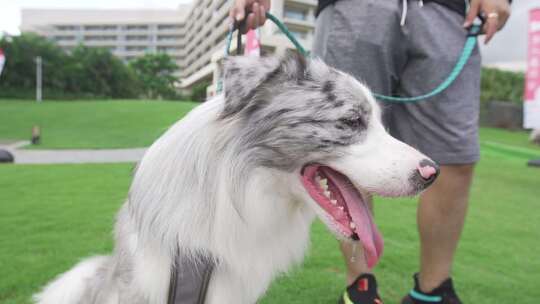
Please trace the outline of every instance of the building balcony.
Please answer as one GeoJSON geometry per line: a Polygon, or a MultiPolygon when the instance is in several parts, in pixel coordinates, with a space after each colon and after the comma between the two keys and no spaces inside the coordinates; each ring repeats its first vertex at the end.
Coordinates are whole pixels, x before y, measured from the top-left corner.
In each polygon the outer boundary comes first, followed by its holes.
{"type": "Polygon", "coordinates": [[[315,22],[308,20],[310,19],[302,20],[284,17],[283,21],[287,27],[296,29],[300,30],[311,31],[313,30],[315,26],[315,22]]]}
{"type": "Polygon", "coordinates": [[[315,0],[286,0],[285,3],[290,4],[288,3],[297,4],[295,5],[310,7],[315,8],[317,5],[317,1],[315,0]]]}

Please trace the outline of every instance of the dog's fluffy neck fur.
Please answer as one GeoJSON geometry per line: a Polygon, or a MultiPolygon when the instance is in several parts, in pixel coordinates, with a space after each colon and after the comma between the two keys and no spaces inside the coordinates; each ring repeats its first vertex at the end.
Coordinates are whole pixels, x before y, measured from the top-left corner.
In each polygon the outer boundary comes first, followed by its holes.
{"type": "MultiPolygon", "coordinates": [[[[165,255],[171,261],[178,248],[187,257],[193,254],[207,254],[216,260],[217,266],[209,289],[208,303],[254,303],[276,274],[289,268],[291,263],[302,261],[308,241],[308,229],[315,215],[305,204],[290,202],[291,194],[279,192],[287,188],[282,183],[288,183],[286,179],[268,175],[280,175],[279,171],[270,169],[260,170],[249,168],[248,160],[238,157],[227,157],[227,153],[234,153],[234,138],[227,138],[227,134],[234,134],[224,128],[238,128],[234,121],[229,122],[217,119],[223,107],[223,99],[219,97],[201,106],[176,125],[152,146],[137,170],[128,202],[129,218],[133,221],[139,246],[155,241],[162,252],[151,253],[163,259],[165,255]],[[223,159],[235,159],[236,163],[226,163],[223,159]],[[234,175],[244,180],[231,180],[234,175]],[[174,131],[182,127],[182,132],[174,131]],[[235,290],[245,290],[238,294],[235,290]],[[248,189],[257,189],[256,193],[248,189]]],[[[154,281],[164,281],[154,277],[154,281]]]]}

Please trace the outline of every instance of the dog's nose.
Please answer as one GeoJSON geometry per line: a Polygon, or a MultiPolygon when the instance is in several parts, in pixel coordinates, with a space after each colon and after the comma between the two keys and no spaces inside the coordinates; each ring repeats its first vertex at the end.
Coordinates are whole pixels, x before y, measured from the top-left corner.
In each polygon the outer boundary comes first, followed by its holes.
{"type": "Polygon", "coordinates": [[[427,159],[424,159],[418,164],[417,169],[419,174],[423,180],[425,184],[425,188],[426,187],[432,184],[440,173],[440,169],[438,165],[432,161],[427,159]]]}

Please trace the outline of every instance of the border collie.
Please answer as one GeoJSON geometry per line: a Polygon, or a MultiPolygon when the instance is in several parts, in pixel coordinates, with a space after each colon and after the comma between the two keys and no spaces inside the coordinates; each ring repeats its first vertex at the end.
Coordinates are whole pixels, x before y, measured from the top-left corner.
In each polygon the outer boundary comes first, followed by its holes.
{"type": "Polygon", "coordinates": [[[357,241],[362,245],[367,264],[371,267],[376,264],[383,250],[383,241],[370,213],[367,203],[370,195],[393,197],[416,195],[432,183],[438,173],[437,165],[424,155],[387,134],[381,120],[381,110],[367,87],[348,75],[326,65],[318,59],[306,59],[292,53],[280,57],[255,58],[251,57],[227,58],[224,63],[224,94],[202,104],[173,126],[151,146],[138,166],[126,202],[118,213],[115,230],[115,247],[112,255],[87,258],[48,285],[34,299],[41,304],[163,304],[167,302],[171,277],[178,254],[185,260],[197,260],[201,255],[213,261],[214,267],[208,285],[205,304],[255,303],[264,293],[273,279],[303,259],[308,243],[311,223],[318,216],[339,239],[357,241]]]}

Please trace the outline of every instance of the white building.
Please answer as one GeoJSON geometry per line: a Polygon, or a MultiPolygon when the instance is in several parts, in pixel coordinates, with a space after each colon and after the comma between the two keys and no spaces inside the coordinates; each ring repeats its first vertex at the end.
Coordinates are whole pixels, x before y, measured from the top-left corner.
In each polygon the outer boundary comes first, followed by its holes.
{"type": "MultiPolygon", "coordinates": [[[[45,9],[22,9],[22,17],[21,32],[35,32],[57,42],[64,50],[69,51],[79,44],[89,46],[109,48],[117,56],[124,60],[129,60],[147,53],[164,52],[172,56],[180,67],[180,85],[184,88],[188,88],[202,81],[213,81],[218,62],[223,53],[229,23],[228,12],[234,0],[196,0],[190,5],[181,5],[175,10],[91,10],[87,9],[71,10],[45,9]]],[[[273,0],[271,12],[285,23],[307,49],[311,48],[315,19],[316,0],[273,0]]],[[[281,53],[293,46],[270,21],[261,31],[261,40],[263,52],[272,52],[281,53]]]]}
{"type": "Polygon", "coordinates": [[[21,32],[36,32],[58,43],[64,50],[69,51],[80,44],[92,47],[102,47],[110,49],[113,54],[126,61],[147,53],[164,52],[172,56],[180,66],[184,63],[185,19],[187,8],[175,10],[92,10],[22,9],[21,32]]]}

